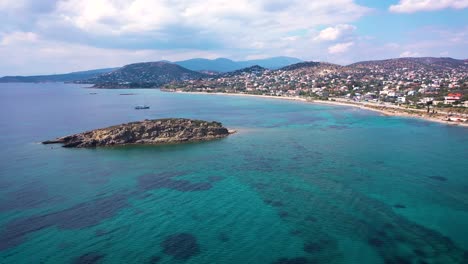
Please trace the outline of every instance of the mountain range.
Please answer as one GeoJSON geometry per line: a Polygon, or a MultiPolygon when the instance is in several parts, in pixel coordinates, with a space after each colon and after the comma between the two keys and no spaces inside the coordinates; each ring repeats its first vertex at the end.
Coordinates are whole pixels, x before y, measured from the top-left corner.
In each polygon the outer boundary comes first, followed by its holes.
{"type": "Polygon", "coordinates": [[[293,64],[298,63],[303,61],[297,58],[287,57],[282,57],[276,57],[264,59],[241,61],[234,61],[229,59],[223,58],[213,59],[215,60],[197,58],[183,61],[178,61],[174,63],[191,70],[196,71],[203,71],[226,72],[230,72],[249,67],[257,65],[264,68],[273,69],[277,69],[293,64]]]}
{"type": "Polygon", "coordinates": [[[137,63],[131,64],[118,68],[110,68],[64,74],[36,76],[8,76],[0,78],[0,82],[67,82],[90,83],[101,88],[142,88],[159,87],[167,83],[204,78],[213,78],[239,75],[243,73],[260,73],[268,69],[273,70],[282,65],[279,69],[285,71],[292,71],[300,69],[312,69],[319,66],[340,71],[358,70],[395,69],[401,68],[434,70],[441,69],[465,69],[468,64],[467,60],[459,60],[451,58],[435,58],[431,57],[417,58],[401,58],[360,62],[345,66],[321,62],[304,62],[298,59],[286,57],[276,57],[269,59],[237,62],[222,58],[213,60],[205,59],[197,59],[175,62],[174,63],[165,61],[137,63]],[[205,74],[206,70],[212,74],[205,74]],[[252,66],[253,63],[259,63],[252,66]]]}
{"type": "MultiPolygon", "coordinates": [[[[275,57],[257,60],[235,61],[224,58],[212,59],[214,60],[199,58],[173,62],[165,61],[164,62],[176,64],[190,70],[195,71],[222,72],[229,72],[256,65],[266,68],[275,69],[303,61],[296,58],[282,56],[284,57],[275,57]]],[[[100,69],[62,74],[47,75],[27,76],[7,76],[0,78],[0,83],[13,82],[65,82],[82,81],[95,78],[101,74],[107,73],[120,69],[118,68],[108,68],[104,69],[100,69]]]]}

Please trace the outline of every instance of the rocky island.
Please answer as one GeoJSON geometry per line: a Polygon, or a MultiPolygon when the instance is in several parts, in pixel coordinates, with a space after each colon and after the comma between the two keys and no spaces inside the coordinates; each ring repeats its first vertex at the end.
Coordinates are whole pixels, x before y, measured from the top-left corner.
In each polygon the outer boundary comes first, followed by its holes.
{"type": "Polygon", "coordinates": [[[180,118],[167,118],[169,119],[146,120],[138,122],[133,122],[90,131],[62,137],[52,140],[41,142],[44,144],[54,144],[59,143],[68,148],[87,148],[109,146],[115,146],[133,144],[164,144],[212,140],[226,137],[235,132],[223,127],[221,123],[213,121],[213,122],[180,118]]]}

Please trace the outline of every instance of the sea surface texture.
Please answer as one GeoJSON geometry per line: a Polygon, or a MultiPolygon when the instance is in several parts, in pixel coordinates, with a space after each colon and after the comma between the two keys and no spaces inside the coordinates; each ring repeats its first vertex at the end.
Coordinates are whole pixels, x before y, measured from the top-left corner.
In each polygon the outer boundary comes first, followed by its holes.
{"type": "Polygon", "coordinates": [[[198,263],[264,263],[268,264],[339,263],[468,263],[468,129],[406,118],[390,117],[354,108],[245,97],[167,93],[156,90],[95,90],[76,85],[56,84],[0,84],[0,263],[198,263]],[[239,133],[217,141],[165,146],[140,146],[88,149],[66,149],[56,145],[42,145],[37,142],[62,136],[131,121],[177,117],[219,121],[239,133]],[[134,110],[134,105],[149,104],[149,110],[134,110]]]}

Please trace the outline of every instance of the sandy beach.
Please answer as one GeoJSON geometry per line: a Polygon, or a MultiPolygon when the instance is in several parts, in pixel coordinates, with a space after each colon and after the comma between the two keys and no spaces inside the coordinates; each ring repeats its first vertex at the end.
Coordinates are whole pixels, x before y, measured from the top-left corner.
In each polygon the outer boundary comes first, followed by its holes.
{"type": "Polygon", "coordinates": [[[285,100],[305,102],[307,103],[322,104],[340,106],[349,106],[371,111],[378,112],[384,115],[389,116],[399,116],[403,117],[416,118],[448,125],[468,127],[468,122],[461,122],[447,121],[442,119],[439,114],[439,117],[430,116],[423,112],[416,114],[404,112],[405,111],[396,107],[391,107],[383,105],[378,105],[372,106],[359,102],[330,101],[318,100],[309,100],[305,98],[299,97],[284,97],[280,96],[258,95],[249,94],[231,93],[218,93],[196,92],[186,92],[176,91],[176,93],[201,94],[212,95],[250,97],[285,100]]]}

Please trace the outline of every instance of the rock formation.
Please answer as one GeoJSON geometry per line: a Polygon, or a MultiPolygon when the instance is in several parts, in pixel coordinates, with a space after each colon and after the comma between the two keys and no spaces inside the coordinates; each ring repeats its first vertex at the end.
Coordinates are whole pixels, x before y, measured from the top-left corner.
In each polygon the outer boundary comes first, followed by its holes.
{"type": "Polygon", "coordinates": [[[218,122],[211,122],[178,118],[172,118],[168,119],[146,120],[139,122],[133,122],[90,131],[82,133],[61,137],[54,140],[48,140],[41,143],[48,144],[62,143],[63,147],[76,148],[83,148],[107,146],[114,146],[132,144],[162,144],[212,140],[222,138],[227,136],[233,132],[224,127],[218,122]]]}

